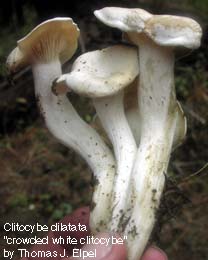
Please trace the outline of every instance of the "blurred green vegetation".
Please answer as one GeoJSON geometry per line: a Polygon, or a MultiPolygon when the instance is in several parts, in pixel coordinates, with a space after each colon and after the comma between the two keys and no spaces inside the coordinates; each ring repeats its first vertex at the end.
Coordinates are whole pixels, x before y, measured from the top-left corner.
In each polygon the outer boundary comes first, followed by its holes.
{"type": "Polygon", "coordinates": [[[200,17],[206,20],[207,20],[208,6],[207,0],[175,0],[173,1],[169,0],[146,0],[142,1],[138,1],[139,3],[148,5],[152,10],[152,8],[160,12],[161,10],[161,8],[172,10],[176,9],[181,11],[182,12],[189,12],[197,14],[200,14],[200,17]]]}
{"type": "MultiPolygon", "coordinates": [[[[207,18],[208,8],[208,4],[207,0],[184,0],[182,1],[178,0],[174,0],[176,1],[172,1],[176,4],[177,4],[184,9],[189,10],[189,9],[195,12],[200,13],[206,20],[207,18]]],[[[165,0],[166,2],[170,2],[171,1],[165,0]]]]}
{"type": "Polygon", "coordinates": [[[0,45],[0,78],[2,75],[2,77],[6,76],[6,71],[5,62],[8,55],[15,47],[18,39],[19,40],[20,39],[30,31],[33,29],[36,24],[37,20],[37,15],[35,11],[31,6],[27,5],[26,4],[23,8],[23,13],[25,18],[25,22],[23,26],[18,25],[15,15],[12,16],[10,21],[8,21],[8,26],[4,27],[1,26],[0,35],[1,42],[0,45]]]}

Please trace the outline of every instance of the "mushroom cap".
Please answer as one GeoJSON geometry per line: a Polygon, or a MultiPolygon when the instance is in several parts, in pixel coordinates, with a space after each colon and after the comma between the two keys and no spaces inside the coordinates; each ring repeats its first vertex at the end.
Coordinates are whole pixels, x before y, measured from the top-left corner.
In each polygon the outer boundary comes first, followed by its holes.
{"type": "Polygon", "coordinates": [[[143,31],[145,27],[145,24],[148,19],[152,17],[152,14],[142,9],[136,8],[131,9],[127,8],[113,7],[106,7],[102,9],[94,11],[94,15],[101,21],[105,24],[111,27],[120,29],[121,31],[128,32],[132,32],[134,31],[139,33],[143,31]]]}
{"type": "Polygon", "coordinates": [[[25,67],[29,65],[29,62],[22,52],[20,51],[19,47],[16,47],[10,54],[7,59],[6,64],[7,68],[9,72],[13,73],[19,70],[24,67],[25,67]]]}
{"type": "Polygon", "coordinates": [[[115,8],[117,7],[107,7],[100,10],[95,11],[94,13],[97,18],[105,24],[112,27],[117,28],[127,33],[130,32],[134,32],[138,34],[143,33],[149,37],[157,44],[163,46],[175,47],[178,46],[184,47],[192,49],[199,48],[202,34],[202,30],[200,26],[197,22],[190,18],[178,16],[166,15],[153,15],[141,9],[115,8]]]}
{"type": "Polygon", "coordinates": [[[177,120],[176,129],[177,127],[175,134],[173,144],[173,149],[174,149],[180,145],[182,144],[185,139],[187,131],[187,120],[184,114],[184,112],[179,101],[177,101],[177,120]]]}
{"type": "Polygon", "coordinates": [[[73,55],[77,48],[77,42],[79,35],[79,30],[77,26],[71,18],[66,18],[56,18],[48,20],[42,23],[33,29],[30,33],[16,43],[18,46],[12,51],[8,57],[7,62],[7,67],[11,70],[16,70],[20,68],[23,64],[40,63],[47,63],[55,59],[59,58],[62,63],[66,62],[73,55]]]}
{"type": "Polygon", "coordinates": [[[202,30],[200,26],[197,22],[190,18],[177,16],[165,15],[155,15],[146,23],[145,32],[153,41],[159,45],[166,46],[180,46],[185,47],[191,49],[195,49],[199,47],[201,42],[202,30]]]}
{"type": "Polygon", "coordinates": [[[78,57],[76,61],[74,62],[71,73],[63,75],[58,78],[54,84],[53,89],[58,94],[63,93],[63,85],[67,85],[71,89],[78,94],[89,97],[93,98],[100,97],[104,97],[116,94],[118,92],[129,85],[137,76],[139,72],[137,57],[137,50],[136,48],[123,45],[115,45],[115,46],[107,48],[86,53],[78,57]]]}

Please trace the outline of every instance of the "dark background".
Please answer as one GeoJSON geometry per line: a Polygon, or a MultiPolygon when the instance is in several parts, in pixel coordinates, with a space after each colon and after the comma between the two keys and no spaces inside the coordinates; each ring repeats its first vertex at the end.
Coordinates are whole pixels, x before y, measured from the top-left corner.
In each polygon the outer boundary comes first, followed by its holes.
{"type": "MultiPolygon", "coordinates": [[[[74,58],[63,67],[65,71],[69,69],[75,57],[83,52],[102,48],[121,40],[121,33],[100,23],[93,15],[94,10],[107,6],[118,6],[143,8],[155,14],[165,14],[185,15],[196,19],[201,25],[203,29],[202,47],[183,57],[180,55],[176,57],[175,79],[177,96],[182,105],[188,120],[188,132],[185,142],[172,155],[169,168],[167,182],[156,227],[152,237],[152,242],[163,248],[169,255],[170,259],[187,260],[202,260],[208,259],[208,192],[208,178],[207,174],[208,150],[208,71],[208,0],[165,1],[159,0],[128,1],[124,0],[118,1],[61,1],[53,2],[48,0],[44,1],[1,1],[0,6],[0,145],[0,217],[1,230],[0,243],[1,248],[6,248],[3,238],[3,223],[10,221],[28,224],[37,222],[42,223],[53,223],[80,206],[90,204],[91,194],[91,173],[84,161],[72,151],[59,144],[46,129],[37,109],[34,97],[32,75],[29,67],[11,77],[8,76],[4,65],[7,55],[16,45],[16,41],[25,35],[35,26],[46,19],[58,16],[71,16],[81,29],[81,44],[74,58]]],[[[71,100],[79,112],[87,122],[92,123],[94,111],[89,100],[72,94],[71,100]]],[[[9,234],[11,236],[19,236],[18,232],[9,234]]]]}

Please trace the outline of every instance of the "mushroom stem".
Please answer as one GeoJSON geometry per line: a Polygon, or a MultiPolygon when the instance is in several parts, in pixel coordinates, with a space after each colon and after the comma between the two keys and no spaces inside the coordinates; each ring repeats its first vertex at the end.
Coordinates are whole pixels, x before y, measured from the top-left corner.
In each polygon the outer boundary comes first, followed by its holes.
{"type": "Polygon", "coordinates": [[[177,115],[178,111],[175,97],[173,68],[174,66],[174,56],[171,48],[158,46],[144,36],[138,39],[139,49],[139,54],[140,74],[138,98],[141,124],[141,137],[140,144],[134,166],[132,177],[134,207],[131,218],[125,231],[128,237],[129,258],[135,260],[141,257],[154,225],[156,214],[163,189],[165,180],[165,173],[167,169],[173,142],[176,127],[177,115]]]}
{"type": "MultiPolygon", "coordinates": [[[[172,151],[176,148],[182,144],[185,138],[187,130],[187,121],[182,108],[179,102],[177,100],[177,115],[176,130],[174,135],[172,151]]],[[[132,108],[127,110],[126,113],[126,117],[134,137],[136,142],[137,146],[139,146],[140,142],[141,133],[139,132],[141,131],[140,126],[141,128],[140,121],[140,115],[138,107],[134,107],[132,108]]]]}
{"type": "MultiPolygon", "coordinates": [[[[111,205],[109,209],[112,213],[110,222],[107,228],[117,232],[122,229],[123,231],[124,211],[127,207],[127,193],[129,185],[129,180],[135,158],[137,147],[124,113],[123,94],[123,90],[133,82],[139,73],[136,48],[123,45],[116,45],[107,48],[86,53],[80,56],[73,64],[72,71],[68,74],[63,75],[55,81],[52,87],[53,90],[57,95],[65,93],[67,90],[71,90],[81,95],[87,96],[92,98],[101,121],[112,142],[117,161],[117,167],[115,180],[113,188],[113,194],[109,201],[111,205]]],[[[104,183],[103,183],[103,185],[109,185],[104,183]]]]}
{"type": "Polygon", "coordinates": [[[111,207],[112,215],[109,227],[110,230],[116,232],[123,232],[124,224],[130,215],[130,211],[127,210],[127,206],[130,207],[127,202],[128,192],[130,185],[130,178],[136,154],[137,148],[135,140],[133,136],[125,115],[124,111],[123,98],[123,90],[116,95],[108,97],[93,99],[94,106],[102,124],[110,139],[113,145],[115,155],[117,163],[117,167],[112,198],[111,207]]]}
{"type": "Polygon", "coordinates": [[[105,229],[106,222],[108,222],[110,213],[109,211],[110,203],[110,198],[112,191],[112,187],[115,171],[115,160],[110,150],[94,129],[93,129],[79,117],[79,116],[68,99],[66,95],[55,96],[51,91],[51,87],[53,80],[61,75],[61,63],[57,60],[46,64],[36,64],[32,66],[35,83],[35,90],[41,112],[46,122],[47,126],[54,136],[63,144],[73,149],[83,157],[92,169],[96,181],[94,189],[95,188],[93,196],[94,208],[91,215],[92,226],[96,229],[97,228],[105,229]],[[103,223],[103,228],[100,223],[103,223]]]}

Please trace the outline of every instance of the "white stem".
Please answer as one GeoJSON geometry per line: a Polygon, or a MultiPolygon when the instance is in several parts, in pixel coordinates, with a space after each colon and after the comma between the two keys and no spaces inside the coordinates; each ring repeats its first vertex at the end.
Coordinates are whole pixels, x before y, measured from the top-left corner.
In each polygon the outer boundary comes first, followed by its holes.
{"type": "MultiPolygon", "coordinates": [[[[140,143],[141,134],[140,115],[138,107],[136,107],[134,108],[129,109],[125,112],[126,114],[126,116],[127,120],[132,132],[137,145],[138,147],[140,143]]],[[[135,98],[137,98],[136,96],[135,98]]]]}
{"type": "Polygon", "coordinates": [[[157,46],[149,40],[139,41],[139,54],[140,74],[139,91],[138,95],[141,125],[141,139],[134,167],[133,174],[132,199],[135,203],[131,218],[125,231],[125,234],[128,235],[128,241],[129,259],[135,260],[140,258],[144,250],[154,225],[155,221],[155,217],[159,204],[164,185],[165,177],[170,155],[176,126],[177,114],[176,104],[174,90],[174,78],[173,74],[174,58],[172,51],[167,48],[157,46]]]}
{"type": "Polygon", "coordinates": [[[124,112],[123,97],[123,91],[122,91],[116,95],[109,97],[97,99],[94,99],[94,104],[97,113],[103,126],[109,137],[113,145],[115,155],[117,163],[117,169],[114,184],[114,188],[113,192],[111,205],[112,215],[111,221],[109,224],[109,230],[116,232],[123,232],[124,226],[126,221],[130,215],[130,209],[126,207],[129,207],[127,200],[128,196],[128,192],[130,185],[130,177],[137,150],[137,146],[128,123],[124,112]]]}
{"type": "MultiPolygon", "coordinates": [[[[176,130],[174,134],[173,145],[172,151],[182,143],[185,137],[187,129],[187,124],[185,116],[183,111],[179,102],[177,100],[177,115],[176,130]]],[[[126,117],[128,121],[129,125],[131,129],[136,142],[137,146],[139,146],[141,137],[141,124],[140,115],[138,107],[133,108],[129,109],[126,112],[126,117]]]]}
{"type": "Polygon", "coordinates": [[[71,148],[83,157],[92,169],[96,183],[95,190],[93,196],[94,208],[91,217],[91,224],[94,230],[95,228],[105,229],[105,224],[109,218],[110,198],[112,190],[112,186],[115,173],[115,161],[111,152],[104,142],[96,132],[96,131],[81,119],[66,96],[55,96],[51,91],[51,87],[53,80],[61,75],[61,65],[58,60],[47,64],[37,64],[33,66],[33,73],[35,81],[35,90],[41,112],[45,119],[47,126],[54,136],[62,143],[68,147],[71,148]],[[103,223],[104,227],[100,224],[103,223]]]}

